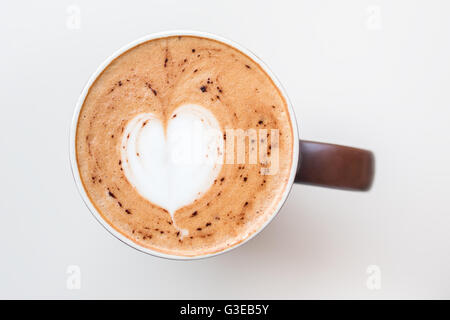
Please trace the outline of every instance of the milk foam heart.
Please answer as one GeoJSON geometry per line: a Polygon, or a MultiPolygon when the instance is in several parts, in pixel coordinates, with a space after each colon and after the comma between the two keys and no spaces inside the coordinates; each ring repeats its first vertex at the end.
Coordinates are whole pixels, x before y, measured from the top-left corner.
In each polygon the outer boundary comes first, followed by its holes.
{"type": "Polygon", "coordinates": [[[129,121],[124,131],[121,146],[121,154],[123,170],[128,180],[135,188],[139,194],[151,202],[167,210],[172,218],[176,210],[195,201],[207,191],[219,174],[223,160],[223,135],[218,122],[215,117],[209,110],[197,105],[190,104],[178,107],[169,117],[165,128],[163,120],[151,113],[139,114],[129,121]]]}

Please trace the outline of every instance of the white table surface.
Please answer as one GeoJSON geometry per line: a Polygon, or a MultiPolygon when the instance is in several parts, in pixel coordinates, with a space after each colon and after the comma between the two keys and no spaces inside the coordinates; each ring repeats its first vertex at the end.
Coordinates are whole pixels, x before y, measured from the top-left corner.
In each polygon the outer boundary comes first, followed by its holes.
{"type": "Polygon", "coordinates": [[[256,298],[278,299],[311,298],[450,298],[450,211],[449,197],[450,161],[450,1],[384,1],[380,0],[328,1],[75,1],[10,1],[3,3],[0,12],[1,51],[0,202],[1,224],[0,298],[256,298]],[[112,237],[93,218],[79,196],[72,178],[68,157],[68,130],[75,103],[86,80],[104,59],[121,46],[145,34],[172,29],[192,29],[216,33],[241,43],[266,61],[286,88],[295,108],[302,138],[372,149],[376,155],[376,178],[371,192],[361,193],[295,185],[286,205],[265,231],[238,250],[210,259],[190,262],[169,261],[139,253],[112,237]],[[77,289],[67,285],[71,265],[79,267],[81,288],[77,289]],[[366,285],[368,278],[374,276],[381,286],[378,290],[366,285]],[[367,267],[376,265],[381,274],[367,274],[367,267]]]}

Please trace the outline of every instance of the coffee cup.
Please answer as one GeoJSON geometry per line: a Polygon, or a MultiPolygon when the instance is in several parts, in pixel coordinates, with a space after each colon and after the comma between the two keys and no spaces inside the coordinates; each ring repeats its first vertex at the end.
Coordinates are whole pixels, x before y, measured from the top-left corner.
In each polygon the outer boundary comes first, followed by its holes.
{"type": "MultiPolygon", "coordinates": [[[[292,105],[285,90],[277,78],[264,62],[251,52],[237,43],[216,35],[202,32],[190,31],[171,31],[148,35],[121,48],[103,62],[90,78],[80,96],[75,109],[70,130],[70,158],[73,175],[80,194],[85,203],[98,222],[115,237],[132,247],[142,252],[164,258],[183,260],[189,260],[215,256],[237,248],[259,234],[273,219],[281,209],[287,198],[294,183],[301,183],[343,189],[359,191],[366,191],[370,189],[374,174],[374,157],[372,153],[366,150],[326,143],[301,140],[299,136],[299,130],[292,105]],[[190,36],[213,40],[227,45],[239,51],[248,57],[260,67],[270,78],[286,102],[292,129],[292,138],[294,142],[292,146],[290,171],[283,191],[278,195],[279,199],[270,216],[257,230],[240,241],[226,248],[211,253],[188,256],[173,254],[157,251],[141,245],[107,222],[89,196],[81,178],[76,152],[76,143],[77,129],[80,118],[80,112],[90,89],[96,80],[115,59],[129,50],[151,40],[170,37],[188,37],[190,36]]],[[[116,198],[112,192],[108,191],[111,197],[116,198]]]]}

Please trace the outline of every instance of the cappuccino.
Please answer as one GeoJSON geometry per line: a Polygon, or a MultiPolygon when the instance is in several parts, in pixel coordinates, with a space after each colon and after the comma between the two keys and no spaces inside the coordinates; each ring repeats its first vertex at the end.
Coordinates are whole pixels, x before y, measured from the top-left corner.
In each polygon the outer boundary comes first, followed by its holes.
{"type": "Polygon", "coordinates": [[[193,36],[173,36],[148,41],[134,47],[113,60],[97,78],[90,88],[79,115],[76,133],[76,158],[81,180],[87,195],[101,216],[110,226],[135,243],[151,250],[176,256],[200,256],[222,251],[243,241],[259,230],[274,213],[288,184],[292,166],[293,144],[293,130],[286,100],[270,77],[257,63],[240,51],[219,41],[193,36]]]}

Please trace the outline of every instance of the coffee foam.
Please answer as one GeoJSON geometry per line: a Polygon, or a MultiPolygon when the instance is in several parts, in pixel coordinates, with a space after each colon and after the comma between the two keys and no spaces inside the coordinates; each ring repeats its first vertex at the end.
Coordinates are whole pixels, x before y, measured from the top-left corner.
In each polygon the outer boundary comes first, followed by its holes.
{"type": "MultiPolygon", "coordinates": [[[[90,200],[106,223],[139,246],[155,251],[178,256],[198,256],[225,250],[245,240],[260,229],[276,210],[288,182],[292,166],[293,132],[286,101],[268,75],[251,59],[237,50],[217,41],[198,37],[184,36],[157,39],[143,43],[122,54],[109,64],[91,86],[80,112],[76,136],[76,154],[81,180],[90,200]],[[146,130],[137,132],[145,121],[137,117],[144,116],[155,126],[153,134],[169,146],[169,127],[177,125],[178,113],[187,105],[195,105],[212,113],[220,126],[225,146],[229,143],[228,129],[256,130],[259,140],[266,139],[268,156],[278,145],[280,156],[278,168],[272,176],[260,173],[266,166],[259,161],[253,164],[246,160],[245,164],[225,162],[209,188],[199,190],[203,193],[189,204],[164,208],[141,194],[129,173],[135,174],[140,169],[135,168],[126,174],[122,154],[124,138],[133,133],[135,142],[134,151],[147,153],[139,147],[140,136],[146,136],[146,130]],[[271,133],[273,128],[279,130],[279,141],[275,143],[266,135],[271,133]],[[182,237],[180,229],[189,230],[189,235],[182,237]]],[[[244,150],[246,159],[251,158],[247,146],[244,150]]],[[[178,162],[177,153],[166,152],[178,162]]],[[[196,174],[188,177],[193,182],[199,179],[196,174]]],[[[194,114],[191,108],[181,119],[194,114]]],[[[246,143],[254,139],[249,136],[246,143]]],[[[140,163],[142,171],[146,167],[140,163]]]]}

